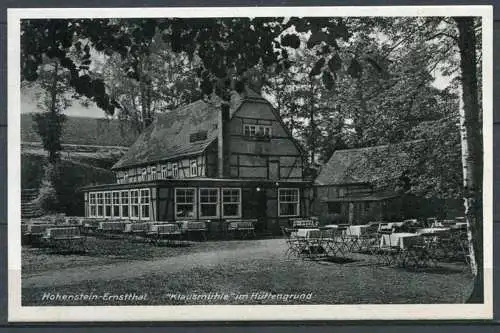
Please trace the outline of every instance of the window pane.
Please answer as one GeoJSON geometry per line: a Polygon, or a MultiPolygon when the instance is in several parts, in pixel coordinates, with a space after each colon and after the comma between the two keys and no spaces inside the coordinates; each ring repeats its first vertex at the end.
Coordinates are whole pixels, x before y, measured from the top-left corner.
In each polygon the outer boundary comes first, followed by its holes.
{"type": "Polygon", "coordinates": [[[281,203],[280,206],[280,215],[298,215],[297,212],[297,205],[294,203],[281,203]]]}
{"type": "Polygon", "coordinates": [[[141,217],[144,218],[149,218],[149,205],[145,205],[141,206],[141,217]]]}
{"type": "Polygon", "coordinates": [[[217,215],[217,205],[215,204],[201,204],[200,211],[200,216],[203,217],[216,217],[217,215]]]}
{"type": "Polygon", "coordinates": [[[195,217],[194,206],[193,204],[178,204],[177,207],[176,213],[176,217],[191,217],[189,218],[195,217]]]}
{"type": "Polygon", "coordinates": [[[279,189],[279,216],[295,216],[299,215],[299,189],[279,189]]]}
{"type": "Polygon", "coordinates": [[[226,216],[238,216],[239,214],[239,204],[224,204],[223,209],[223,215],[226,216]]]}

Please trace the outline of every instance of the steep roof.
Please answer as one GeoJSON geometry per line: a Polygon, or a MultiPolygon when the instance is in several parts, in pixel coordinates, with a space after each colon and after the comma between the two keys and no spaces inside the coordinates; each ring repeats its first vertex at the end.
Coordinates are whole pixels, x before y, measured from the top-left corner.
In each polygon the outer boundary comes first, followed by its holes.
{"type": "MultiPolygon", "coordinates": [[[[211,102],[199,100],[190,104],[168,112],[158,114],[155,120],[139,137],[124,156],[112,168],[118,169],[142,165],[149,163],[169,160],[202,153],[211,143],[215,141],[218,135],[217,127],[220,101],[215,97],[211,102]],[[202,138],[191,143],[190,137],[196,133],[203,133],[202,138]]],[[[253,102],[270,103],[258,93],[247,87],[241,95],[235,91],[231,92],[230,109],[230,118],[244,102],[253,102]]]]}
{"type": "Polygon", "coordinates": [[[139,165],[151,162],[172,159],[181,156],[200,153],[206,149],[208,145],[217,138],[217,117],[218,111],[217,106],[201,100],[192,103],[169,112],[158,114],[154,121],[139,137],[129,150],[113,167],[114,169],[139,165]],[[206,136],[202,136],[203,139],[191,142],[190,137],[192,134],[206,132],[206,136]]]}
{"type": "Polygon", "coordinates": [[[400,145],[386,145],[382,146],[378,146],[354,149],[340,150],[335,151],[331,158],[322,168],[315,181],[316,185],[336,185],[353,184],[374,183],[383,178],[390,178],[397,179],[403,172],[409,163],[408,159],[408,155],[400,145]]]}

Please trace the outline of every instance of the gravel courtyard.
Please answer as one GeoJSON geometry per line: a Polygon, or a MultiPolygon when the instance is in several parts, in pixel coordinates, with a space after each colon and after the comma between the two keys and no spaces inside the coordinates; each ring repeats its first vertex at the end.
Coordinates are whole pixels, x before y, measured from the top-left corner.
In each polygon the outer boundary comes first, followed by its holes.
{"type": "Polygon", "coordinates": [[[89,238],[89,249],[86,255],[65,255],[49,253],[44,249],[23,248],[22,299],[24,305],[117,305],[221,304],[289,304],[293,301],[273,298],[268,295],[293,294],[308,294],[307,299],[294,300],[292,304],[338,304],[431,303],[464,303],[472,290],[472,278],[463,264],[440,264],[439,267],[419,270],[379,266],[371,255],[351,254],[347,261],[311,261],[285,257],[286,244],[283,239],[232,241],[215,241],[195,243],[188,247],[165,247],[119,240],[109,240],[89,238]],[[43,299],[43,295],[47,293],[65,295],[93,294],[100,295],[107,293],[111,295],[134,294],[146,296],[140,300],[87,300],[67,301],[43,299]],[[229,295],[226,300],[182,299],[177,296],[214,294],[229,295]],[[259,294],[264,297],[247,298],[238,296],[259,294]]]}

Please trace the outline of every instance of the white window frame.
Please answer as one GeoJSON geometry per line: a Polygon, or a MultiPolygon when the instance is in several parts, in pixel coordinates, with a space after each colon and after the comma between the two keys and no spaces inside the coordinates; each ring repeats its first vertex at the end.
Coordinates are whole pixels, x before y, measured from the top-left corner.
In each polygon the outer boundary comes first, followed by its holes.
{"type": "Polygon", "coordinates": [[[179,176],[179,172],[178,165],[175,161],[175,163],[172,163],[172,177],[174,178],[178,178],[179,176]]]}
{"type": "Polygon", "coordinates": [[[111,216],[114,217],[121,217],[121,199],[120,192],[118,191],[112,191],[111,194],[111,216]],[[115,194],[119,195],[118,196],[118,202],[119,203],[115,204],[115,194]],[[116,205],[118,208],[118,215],[115,215],[115,209],[116,205]]]}
{"type": "Polygon", "coordinates": [[[151,201],[151,192],[149,188],[144,188],[139,190],[139,215],[141,220],[151,220],[151,209],[150,205],[151,201]],[[146,217],[143,216],[143,206],[146,206],[148,210],[148,216],[146,217]],[[143,192],[147,192],[147,196],[146,196],[148,200],[147,203],[143,203],[143,192]]]}
{"type": "Polygon", "coordinates": [[[217,218],[219,218],[220,214],[220,203],[221,205],[220,189],[218,188],[199,188],[198,191],[198,215],[200,219],[217,218]],[[201,192],[204,190],[208,190],[210,191],[214,190],[217,192],[216,196],[218,200],[214,203],[210,202],[211,203],[202,203],[201,196],[202,198],[202,196],[201,192]],[[206,216],[202,215],[202,205],[214,205],[215,203],[216,209],[216,215],[212,216],[206,216]]]}
{"type": "Polygon", "coordinates": [[[197,177],[198,175],[198,164],[196,160],[190,160],[190,176],[193,177],[197,177]]]}
{"type": "Polygon", "coordinates": [[[167,165],[162,165],[161,168],[161,178],[163,179],[167,179],[168,177],[168,169],[167,165]]]}
{"type": "Polygon", "coordinates": [[[121,206],[120,211],[120,217],[130,219],[130,191],[128,190],[123,190],[121,191],[120,192],[120,202],[121,206]],[[123,207],[127,206],[127,212],[128,212],[127,216],[123,216],[123,207]],[[124,203],[123,196],[124,198],[123,193],[126,193],[127,203],[124,203]]]}
{"type": "Polygon", "coordinates": [[[151,178],[152,180],[156,180],[157,178],[156,166],[151,166],[150,172],[151,174],[151,178]]]}
{"type": "Polygon", "coordinates": [[[244,124],[243,127],[243,135],[247,137],[257,137],[257,133],[259,133],[262,129],[263,135],[269,137],[269,139],[272,135],[272,126],[270,125],[250,124],[244,124]]]}
{"type": "Polygon", "coordinates": [[[298,188],[279,188],[278,191],[278,216],[281,217],[295,217],[300,216],[300,189],[298,188]],[[292,203],[296,203],[296,207],[297,209],[296,214],[292,215],[282,215],[281,212],[281,204],[283,203],[288,204],[292,203]],[[296,191],[297,193],[297,201],[282,201],[281,198],[281,192],[284,191],[296,191]]]}
{"type": "Polygon", "coordinates": [[[96,217],[104,217],[105,214],[104,209],[105,211],[104,198],[104,192],[96,192],[96,213],[96,217]],[[100,206],[102,210],[102,214],[99,214],[99,208],[100,206]]]}
{"type": "Polygon", "coordinates": [[[112,217],[112,195],[111,191],[105,191],[104,194],[104,217],[112,217]],[[106,207],[109,207],[110,209],[109,214],[108,216],[106,207]],[[109,197],[109,201],[107,200],[109,197]]]}
{"type": "Polygon", "coordinates": [[[89,192],[89,207],[88,216],[91,217],[96,217],[97,215],[97,197],[96,192],[89,192]],[[92,206],[94,209],[94,213],[92,213],[92,206]]]}
{"type": "Polygon", "coordinates": [[[135,220],[139,220],[140,218],[140,193],[139,189],[131,189],[129,193],[129,205],[130,209],[129,213],[130,219],[135,220]],[[135,204],[132,199],[133,198],[132,193],[134,193],[137,192],[137,197],[136,195],[137,200],[135,204]],[[134,209],[133,209],[136,205],[137,207],[137,216],[133,216],[132,212],[133,214],[134,209]]]}
{"type": "Polygon", "coordinates": [[[222,188],[221,191],[221,210],[222,208],[221,214],[222,218],[241,218],[242,202],[242,193],[241,188],[222,188]],[[235,202],[229,202],[225,203],[224,200],[224,191],[226,190],[237,190],[239,193],[238,210],[238,214],[236,215],[225,215],[224,212],[224,205],[229,204],[235,204],[235,202]]]}
{"type": "MultiPolygon", "coordinates": [[[[177,187],[175,188],[174,189],[174,219],[197,219],[198,214],[197,207],[197,193],[196,188],[190,187],[177,187]],[[177,217],[177,204],[178,206],[177,197],[177,190],[192,190],[194,191],[193,198],[193,210],[194,216],[192,217],[177,217]]],[[[178,203],[181,204],[187,204],[185,203],[178,203]]]]}

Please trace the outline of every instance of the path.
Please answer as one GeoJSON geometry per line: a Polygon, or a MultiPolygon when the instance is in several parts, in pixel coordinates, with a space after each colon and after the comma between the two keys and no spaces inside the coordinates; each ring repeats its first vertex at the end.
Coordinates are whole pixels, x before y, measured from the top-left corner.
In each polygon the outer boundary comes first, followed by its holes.
{"type": "Polygon", "coordinates": [[[106,281],[131,279],[151,274],[160,273],[164,273],[169,274],[198,267],[206,267],[219,265],[237,261],[242,261],[251,259],[257,256],[264,259],[283,255],[285,251],[285,242],[281,239],[272,239],[268,240],[249,241],[244,247],[228,250],[213,250],[206,252],[201,252],[160,259],[144,260],[128,262],[122,262],[114,264],[98,265],[87,267],[68,268],[55,271],[51,271],[25,276],[22,280],[22,288],[37,287],[52,287],[76,284],[81,282],[102,280],[106,281]]]}

